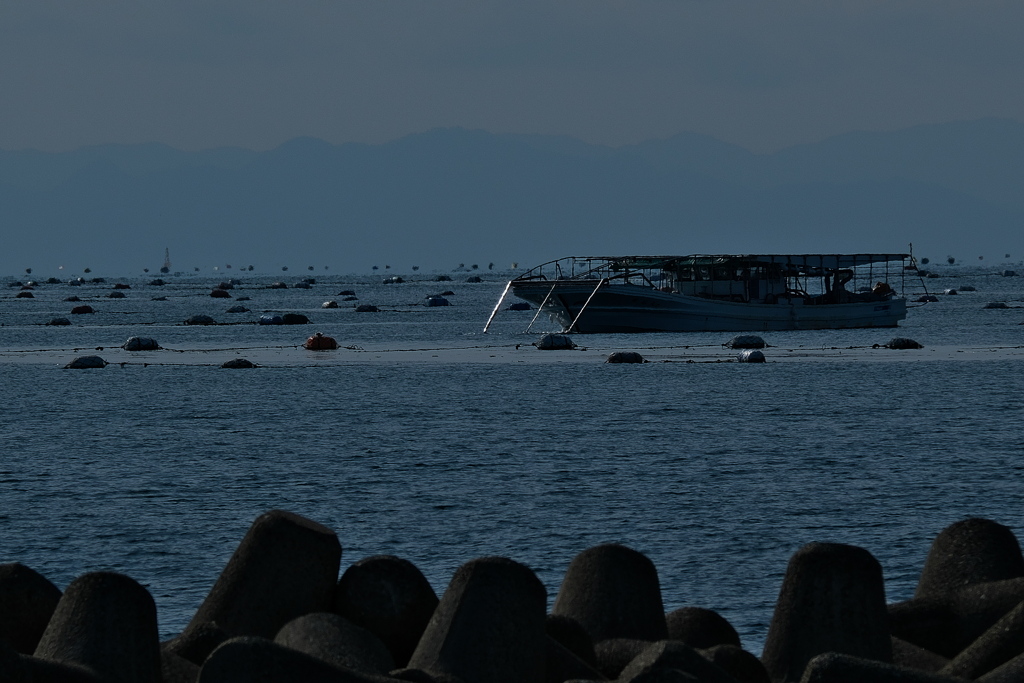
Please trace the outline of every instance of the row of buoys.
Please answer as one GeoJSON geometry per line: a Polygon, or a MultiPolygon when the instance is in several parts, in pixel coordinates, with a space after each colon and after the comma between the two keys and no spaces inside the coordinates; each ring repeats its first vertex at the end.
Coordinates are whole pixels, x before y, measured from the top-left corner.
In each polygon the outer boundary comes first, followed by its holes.
{"type": "MultiPolygon", "coordinates": [[[[304,349],[317,351],[336,350],[340,347],[335,339],[320,332],[316,333],[305,340],[303,345],[304,349]]],[[[126,340],[120,347],[127,351],[148,351],[163,350],[155,338],[133,336],[126,340]]],[[[108,363],[99,356],[90,355],[76,358],[63,367],[70,369],[89,369],[105,367],[108,363]]],[[[236,359],[225,362],[221,367],[230,368],[249,368],[258,366],[245,359],[236,359]]]]}

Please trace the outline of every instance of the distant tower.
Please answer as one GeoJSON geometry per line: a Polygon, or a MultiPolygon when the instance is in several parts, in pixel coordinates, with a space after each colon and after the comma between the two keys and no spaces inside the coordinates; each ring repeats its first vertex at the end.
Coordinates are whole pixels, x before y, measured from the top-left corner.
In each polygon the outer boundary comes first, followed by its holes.
{"type": "Polygon", "coordinates": [[[171,262],[169,256],[169,248],[165,248],[165,258],[162,268],[161,266],[160,272],[166,274],[170,272],[171,268],[171,262]]]}

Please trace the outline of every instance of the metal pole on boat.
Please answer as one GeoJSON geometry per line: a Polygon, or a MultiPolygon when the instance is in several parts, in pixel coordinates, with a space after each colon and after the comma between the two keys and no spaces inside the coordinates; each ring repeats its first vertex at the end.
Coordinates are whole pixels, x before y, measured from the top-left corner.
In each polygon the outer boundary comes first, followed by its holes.
{"type": "Polygon", "coordinates": [[[486,323],[483,329],[483,333],[487,333],[492,322],[499,310],[511,287],[512,281],[510,280],[507,284],[503,292],[486,323]]]}
{"type": "Polygon", "coordinates": [[[583,313],[601,286],[606,282],[606,278],[602,278],[586,301],[581,309],[568,328],[566,328],[566,332],[572,332],[583,313]]]}
{"type": "Polygon", "coordinates": [[[523,334],[528,333],[539,316],[544,307],[553,293],[558,283],[552,285],[552,287],[547,294],[538,308],[530,323],[523,334]]]}

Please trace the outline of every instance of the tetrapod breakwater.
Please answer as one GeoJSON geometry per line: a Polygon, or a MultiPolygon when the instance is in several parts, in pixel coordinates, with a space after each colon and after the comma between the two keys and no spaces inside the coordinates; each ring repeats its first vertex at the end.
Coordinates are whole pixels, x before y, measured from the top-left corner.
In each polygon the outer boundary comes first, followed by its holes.
{"type": "Polygon", "coordinates": [[[38,572],[17,562],[0,566],[0,681],[92,683],[221,683],[306,681],[330,683],[558,683],[573,681],[753,683],[956,682],[1010,683],[1024,680],[1024,559],[1013,531],[993,521],[971,517],[942,529],[933,542],[913,599],[887,605],[880,564],[866,549],[824,541],[803,546],[788,563],[761,657],[745,650],[729,621],[710,609],[692,605],[664,613],[657,569],[646,556],[621,544],[597,545],[581,552],[570,563],[550,609],[545,587],[530,568],[508,557],[477,557],[458,567],[440,598],[412,562],[388,554],[363,558],[341,571],[342,546],[335,531],[294,513],[274,509],[256,519],[186,628],[172,640],[159,641],[156,605],[148,590],[127,575],[109,572],[84,573],[62,591],[38,572]]]}

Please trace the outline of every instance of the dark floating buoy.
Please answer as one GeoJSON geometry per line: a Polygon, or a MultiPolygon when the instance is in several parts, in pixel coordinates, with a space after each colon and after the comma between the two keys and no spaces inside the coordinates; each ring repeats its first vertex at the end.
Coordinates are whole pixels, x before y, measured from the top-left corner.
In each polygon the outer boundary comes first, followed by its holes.
{"type": "Polygon", "coordinates": [[[115,283],[114,288],[116,290],[122,290],[131,289],[130,285],[126,283],[115,283]]]}
{"type": "Polygon", "coordinates": [[[221,368],[235,369],[252,368],[258,367],[256,364],[244,358],[237,358],[235,359],[229,360],[222,363],[221,368]]]}
{"type": "Polygon", "coordinates": [[[91,306],[87,305],[75,306],[77,307],[72,308],[71,313],[75,315],[84,314],[91,314],[95,312],[91,306]]]}
{"type": "Polygon", "coordinates": [[[249,312],[251,310],[241,305],[233,306],[226,310],[227,313],[231,313],[233,314],[249,312]]]}
{"type": "Polygon", "coordinates": [[[148,284],[151,286],[162,286],[167,285],[165,281],[159,278],[155,278],[157,279],[151,280],[148,284]]]}
{"type": "Polygon", "coordinates": [[[1002,276],[1005,277],[1014,277],[1017,275],[1016,271],[1012,270],[1006,270],[1002,271],[1002,276]]]}
{"type": "Polygon", "coordinates": [[[21,291],[16,294],[15,298],[34,298],[34,294],[30,291],[21,291]]]}
{"type": "Polygon", "coordinates": [[[125,298],[125,294],[121,291],[113,291],[108,294],[108,298],[115,299],[121,299],[125,298]]]}
{"type": "Polygon", "coordinates": [[[63,300],[66,302],[79,302],[82,300],[77,296],[72,295],[72,296],[67,297],[63,300]]]}
{"type": "Polygon", "coordinates": [[[404,279],[399,276],[391,276],[382,280],[382,284],[396,284],[403,283],[404,279]]]}
{"type": "Polygon", "coordinates": [[[329,300],[331,301],[326,301],[321,304],[321,308],[328,309],[334,309],[339,308],[338,302],[334,300],[329,300]]]}
{"type": "Polygon", "coordinates": [[[342,300],[347,302],[348,301],[354,301],[358,300],[358,297],[354,296],[344,296],[342,300]]]}
{"type": "Polygon", "coordinates": [[[212,325],[217,323],[212,317],[207,315],[198,314],[190,317],[184,321],[184,325],[212,325]]]}
{"type": "Polygon", "coordinates": [[[923,295],[913,300],[919,303],[938,302],[939,300],[937,296],[931,295],[923,295]]]}
{"type": "Polygon", "coordinates": [[[166,301],[169,299],[165,296],[157,296],[159,297],[154,297],[150,300],[155,301],[166,301]]]}
{"type": "Polygon", "coordinates": [[[469,283],[478,283],[482,282],[482,278],[479,276],[474,276],[467,277],[466,282],[469,283]]]}
{"type": "Polygon", "coordinates": [[[81,356],[74,359],[63,367],[66,369],[86,369],[103,368],[108,364],[105,360],[98,356],[93,355],[91,356],[81,356]]]}
{"type": "Polygon", "coordinates": [[[756,335],[737,335],[723,345],[733,349],[761,349],[767,346],[763,338],[756,335]]]}
{"type": "Polygon", "coordinates": [[[267,286],[270,289],[287,289],[287,284],[282,282],[275,282],[267,286]]]}
{"type": "Polygon", "coordinates": [[[531,310],[530,304],[526,302],[515,302],[508,306],[507,310],[516,311],[524,311],[531,310]]]}
{"type": "Polygon", "coordinates": [[[440,296],[452,296],[456,293],[455,292],[450,290],[446,290],[442,292],[441,292],[440,296]]]}
{"type": "Polygon", "coordinates": [[[989,302],[982,308],[987,309],[1006,309],[1010,307],[1004,302],[989,302]]]}
{"type": "Polygon", "coordinates": [[[647,362],[639,352],[625,351],[618,351],[609,354],[606,360],[607,363],[643,363],[647,362]]]}
{"type": "Polygon", "coordinates": [[[353,290],[343,290],[338,293],[338,296],[353,296],[355,295],[355,291],[353,290]]]}
{"type": "Polygon", "coordinates": [[[434,279],[434,281],[439,282],[445,282],[452,281],[451,277],[447,275],[441,274],[442,275],[437,275],[434,279]]]}
{"type": "Polygon", "coordinates": [[[300,325],[309,324],[309,320],[308,317],[302,314],[294,313],[287,313],[282,316],[282,323],[286,325],[300,325]]]}
{"type": "Polygon", "coordinates": [[[214,288],[210,293],[211,298],[231,298],[231,294],[227,291],[219,288],[214,288]]]}
{"type": "Polygon", "coordinates": [[[757,349],[743,349],[737,356],[737,361],[743,363],[762,363],[767,362],[763,353],[757,349]]]}
{"type": "Polygon", "coordinates": [[[333,338],[322,334],[321,332],[317,332],[307,339],[303,345],[304,349],[317,351],[330,350],[335,350],[339,348],[337,341],[333,338]]]}
{"type": "Polygon", "coordinates": [[[445,298],[441,296],[429,296],[426,300],[426,305],[429,307],[435,307],[450,306],[450,302],[445,298]]]}
{"type": "Polygon", "coordinates": [[[923,345],[916,341],[908,338],[900,337],[895,337],[888,342],[884,347],[891,349],[903,350],[908,349],[919,349],[924,348],[923,345]]]}
{"type": "Polygon", "coordinates": [[[575,349],[577,346],[569,336],[560,334],[546,334],[532,344],[539,350],[568,350],[575,349]]]}
{"type": "Polygon", "coordinates": [[[380,309],[377,306],[368,304],[361,304],[363,305],[358,305],[355,309],[356,312],[363,313],[368,313],[366,312],[374,313],[379,312],[380,309]]]}
{"type": "Polygon", "coordinates": [[[46,325],[51,326],[64,326],[71,325],[71,321],[65,317],[55,317],[46,323],[46,325]]]}
{"type": "Polygon", "coordinates": [[[133,336],[125,341],[121,348],[128,351],[144,351],[159,350],[162,348],[155,339],[144,337],[133,336]]]}
{"type": "Polygon", "coordinates": [[[963,285],[958,289],[962,292],[973,292],[977,291],[975,286],[969,285],[963,285]]]}
{"type": "Polygon", "coordinates": [[[262,314],[258,320],[258,324],[263,325],[280,325],[284,324],[284,320],[282,316],[274,314],[262,314]]]}
{"type": "Polygon", "coordinates": [[[958,290],[954,288],[948,288],[950,289],[945,289],[943,293],[945,295],[956,295],[958,294],[958,290]]]}

